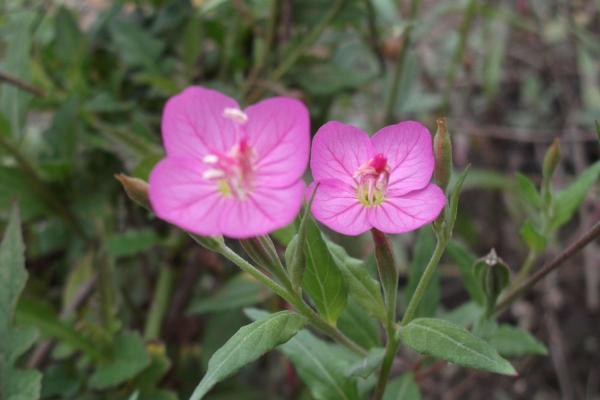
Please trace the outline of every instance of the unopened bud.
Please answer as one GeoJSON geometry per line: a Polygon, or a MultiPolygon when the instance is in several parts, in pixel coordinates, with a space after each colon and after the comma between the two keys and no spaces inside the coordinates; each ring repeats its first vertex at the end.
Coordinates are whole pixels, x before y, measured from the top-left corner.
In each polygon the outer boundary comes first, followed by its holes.
{"type": "Polygon", "coordinates": [[[551,145],[547,150],[544,157],[543,164],[543,177],[544,181],[549,181],[555,171],[557,166],[560,161],[561,156],[560,151],[560,143],[559,138],[556,138],[551,145]]]}
{"type": "Polygon", "coordinates": [[[274,243],[269,236],[259,236],[246,239],[241,239],[240,242],[241,246],[251,259],[259,266],[268,270],[282,283],[287,284],[289,280],[275,247],[274,243]]]}
{"type": "Polygon", "coordinates": [[[151,208],[148,196],[148,183],[141,179],[132,177],[121,173],[122,174],[114,174],[115,178],[121,183],[125,191],[129,198],[137,203],[141,206],[151,211],[151,208]]]}
{"type": "Polygon", "coordinates": [[[503,290],[508,286],[510,279],[510,270],[503,260],[497,256],[496,252],[493,248],[487,255],[477,260],[473,267],[474,274],[478,282],[486,297],[486,311],[488,315],[492,313],[495,307],[498,298],[503,290]]]}
{"type": "Polygon", "coordinates": [[[447,124],[445,118],[440,118],[436,119],[437,129],[433,142],[435,161],[434,177],[437,184],[444,190],[447,188],[452,172],[452,146],[450,136],[447,130],[447,124]]]}

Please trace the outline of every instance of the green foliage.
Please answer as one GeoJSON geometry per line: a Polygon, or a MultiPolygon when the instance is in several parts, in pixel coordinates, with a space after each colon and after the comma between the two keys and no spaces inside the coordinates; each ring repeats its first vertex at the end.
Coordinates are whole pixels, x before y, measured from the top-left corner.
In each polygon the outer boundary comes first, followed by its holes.
{"type": "Polygon", "coordinates": [[[342,274],[331,253],[321,232],[315,222],[310,218],[307,222],[307,237],[305,245],[306,259],[307,264],[303,279],[303,287],[306,292],[314,302],[317,309],[322,316],[330,323],[335,324],[345,307],[347,299],[347,288],[342,274]]]}
{"type": "MultiPolygon", "coordinates": [[[[428,263],[435,246],[435,237],[431,228],[428,225],[420,230],[414,246],[414,252],[409,271],[408,283],[404,293],[406,305],[409,303],[428,263]]],[[[436,271],[433,276],[432,281],[427,288],[423,298],[414,317],[429,317],[434,315],[438,305],[440,293],[439,278],[439,273],[436,271]]]]}
{"type": "Polygon", "coordinates": [[[369,354],[364,358],[356,363],[350,365],[345,374],[350,377],[355,377],[366,378],[374,372],[380,365],[384,357],[385,349],[381,348],[375,348],[370,350],[369,354]]]}
{"type": "Polygon", "coordinates": [[[421,396],[419,387],[415,381],[413,373],[405,373],[400,377],[393,380],[389,383],[384,395],[383,400],[420,400],[421,396]]]}
{"type": "Polygon", "coordinates": [[[15,204],[12,209],[10,219],[0,246],[0,398],[8,400],[36,400],[40,398],[41,374],[34,370],[24,370],[17,368],[15,364],[19,357],[31,347],[37,336],[35,330],[15,327],[13,323],[15,310],[17,303],[26,283],[28,275],[25,269],[24,248],[22,238],[18,208],[15,204]]]}
{"type": "Polygon", "coordinates": [[[143,341],[141,337],[138,333],[124,332],[115,337],[110,353],[110,360],[98,367],[90,379],[90,387],[97,389],[103,389],[113,387],[133,378],[150,365],[150,359],[143,341]]]}
{"type": "Polygon", "coordinates": [[[219,312],[233,309],[237,309],[257,304],[267,299],[271,295],[265,287],[248,275],[244,273],[240,273],[231,279],[221,288],[214,294],[206,298],[196,298],[188,308],[188,313],[193,314],[199,314],[213,312],[219,312]]]}
{"type": "Polygon", "coordinates": [[[419,318],[412,321],[400,330],[400,338],[407,346],[420,353],[430,355],[460,365],[472,368],[485,370],[506,375],[516,375],[516,372],[509,362],[500,357],[493,346],[459,326],[440,319],[424,318],[419,318]]]}
{"type": "Polygon", "coordinates": [[[501,356],[508,357],[518,357],[528,355],[547,355],[548,353],[546,346],[529,333],[521,329],[508,325],[504,324],[499,326],[489,338],[489,342],[498,352],[501,356]]]}
{"type": "Polygon", "coordinates": [[[550,223],[551,229],[557,229],[569,221],[583,200],[588,191],[593,184],[597,182],[600,175],[600,161],[597,161],[586,169],[566,188],[556,193],[553,208],[553,212],[550,223]]]}
{"type": "Polygon", "coordinates": [[[282,311],[243,327],[224,344],[210,359],[207,372],[191,396],[190,400],[198,400],[204,397],[209,390],[217,383],[231,375],[245,365],[255,360],[268,351],[292,338],[306,323],[304,318],[292,312],[282,311]]]}

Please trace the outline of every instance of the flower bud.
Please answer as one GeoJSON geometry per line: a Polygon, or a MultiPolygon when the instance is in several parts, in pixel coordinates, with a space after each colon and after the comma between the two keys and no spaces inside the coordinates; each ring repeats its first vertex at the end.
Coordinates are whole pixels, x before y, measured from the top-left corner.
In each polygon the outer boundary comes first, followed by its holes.
{"type": "Polygon", "coordinates": [[[486,297],[486,314],[490,316],[493,312],[498,298],[503,290],[508,286],[510,279],[510,270],[503,260],[498,257],[495,250],[492,249],[487,255],[477,260],[473,267],[474,274],[478,282],[486,297]]]}
{"type": "Polygon", "coordinates": [[[241,239],[240,242],[241,246],[248,255],[257,265],[270,271],[280,282],[285,283],[289,282],[289,279],[282,264],[273,242],[269,236],[260,236],[247,239],[241,239]]]}
{"type": "Polygon", "coordinates": [[[552,144],[548,149],[545,154],[543,162],[543,178],[545,182],[549,181],[555,171],[557,166],[560,161],[561,156],[560,151],[560,143],[559,138],[555,138],[552,144]]]}
{"type": "Polygon", "coordinates": [[[121,173],[122,174],[115,174],[114,176],[122,185],[126,193],[130,199],[134,201],[139,205],[151,211],[150,203],[148,197],[148,183],[141,179],[129,176],[121,173]]]}
{"type": "Polygon", "coordinates": [[[437,130],[433,140],[435,162],[434,177],[437,184],[445,191],[449,183],[452,171],[452,146],[450,137],[447,130],[447,124],[445,118],[439,118],[436,120],[437,130]]]}
{"type": "MultiPolygon", "coordinates": [[[[121,173],[122,174],[115,174],[115,178],[121,183],[128,197],[139,205],[150,211],[152,211],[148,196],[148,183],[141,179],[129,176],[121,173]]],[[[192,234],[189,235],[198,243],[204,247],[212,251],[218,252],[223,248],[224,240],[222,236],[208,237],[204,237],[192,234]]]]}

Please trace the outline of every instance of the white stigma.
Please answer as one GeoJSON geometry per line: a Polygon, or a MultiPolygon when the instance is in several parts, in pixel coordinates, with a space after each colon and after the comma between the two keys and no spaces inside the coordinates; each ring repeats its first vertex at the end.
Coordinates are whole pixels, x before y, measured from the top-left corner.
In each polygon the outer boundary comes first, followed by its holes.
{"type": "Polygon", "coordinates": [[[208,154],[203,157],[202,161],[207,164],[215,164],[219,161],[219,157],[217,155],[213,154],[208,154]]]}
{"type": "Polygon", "coordinates": [[[211,179],[220,178],[224,178],[226,173],[222,170],[216,169],[206,169],[208,170],[204,171],[202,175],[204,179],[210,180],[211,179]]]}
{"type": "Polygon", "coordinates": [[[223,117],[227,118],[239,124],[243,124],[247,122],[248,118],[247,114],[246,114],[241,110],[237,108],[225,108],[223,112],[223,117]]]}

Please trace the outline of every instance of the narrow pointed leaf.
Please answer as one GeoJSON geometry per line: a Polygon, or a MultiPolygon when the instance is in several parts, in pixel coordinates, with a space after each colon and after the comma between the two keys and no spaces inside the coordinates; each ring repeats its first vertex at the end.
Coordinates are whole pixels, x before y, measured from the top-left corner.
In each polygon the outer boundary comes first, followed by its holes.
{"type": "Polygon", "coordinates": [[[287,311],[271,314],[268,318],[254,322],[239,329],[210,359],[207,372],[191,396],[190,400],[201,400],[214,385],[238,371],[243,366],[257,359],[264,354],[293,337],[304,325],[306,321],[303,317],[295,313],[287,311]]]}
{"type": "Polygon", "coordinates": [[[421,400],[421,395],[419,387],[415,380],[414,375],[409,372],[402,375],[402,376],[390,382],[386,388],[383,400],[421,400]]]}
{"type": "Polygon", "coordinates": [[[349,366],[346,371],[346,375],[349,377],[355,377],[366,378],[374,372],[380,365],[384,357],[385,353],[385,349],[381,348],[373,348],[366,357],[356,363],[349,366]]]}
{"type": "Polygon", "coordinates": [[[22,238],[18,208],[14,205],[9,220],[0,248],[0,399],[36,400],[40,398],[41,380],[41,375],[38,371],[17,369],[15,365],[18,358],[30,348],[37,335],[34,330],[25,328],[15,328],[14,323],[14,315],[18,300],[25,286],[28,275],[25,268],[24,245],[22,238]]]}
{"type": "Polygon", "coordinates": [[[507,375],[516,375],[516,372],[510,363],[499,355],[493,346],[459,326],[444,320],[429,318],[420,318],[412,321],[400,330],[400,337],[407,346],[420,353],[425,354],[451,362],[462,366],[494,372],[507,375]]]}
{"type": "Polygon", "coordinates": [[[378,281],[371,277],[364,262],[349,256],[346,252],[344,248],[328,240],[327,245],[346,281],[348,285],[348,294],[367,311],[381,320],[385,320],[385,307],[381,293],[381,289],[378,281]]]}
{"type": "Polygon", "coordinates": [[[490,344],[495,347],[499,354],[506,357],[518,357],[528,355],[547,355],[548,351],[545,345],[528,332],[509,325],[500,325],[494,333],[489,339],[490,344]]]}
{"type": "Polygon", "coordinates": [[[307,264],[303,279],[303,287],[314,302],[318,312],[331,324],[335,324],[338,318],[345,308],[347,297],[347,291],[343,276],[336,263],[319,229],[314,221],[311,217],[307,222],[307,236],[305,244],[305,251],[307,264]]]}

